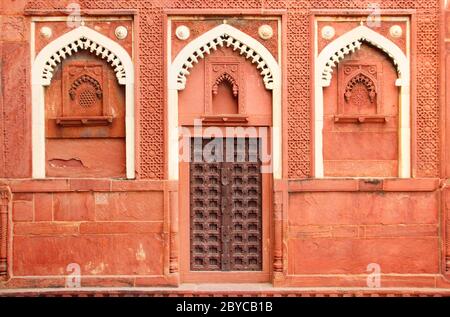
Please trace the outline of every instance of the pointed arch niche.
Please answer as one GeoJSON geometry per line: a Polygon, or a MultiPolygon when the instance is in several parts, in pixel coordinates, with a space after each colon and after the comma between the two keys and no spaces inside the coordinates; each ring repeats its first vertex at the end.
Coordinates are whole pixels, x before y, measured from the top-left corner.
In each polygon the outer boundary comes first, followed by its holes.
{"type": "Polygon", "coordinates": [[[56,67],[66,58],[80,51],[86,50],[107,61],[111,66],[115,73],[119,84],[125,86],[125,95],[126,157],[126,177],[130,179],[135,178],[135,147],[134,124],[134,72],[132,59],[123,47],[109,38],[90,28],[85,26],[81,26],[68,32],[51,42],[42,49],[36,57],[32,65],[32,172],[33,178],[45,178],[46,174],[45,141],[45,87],[50,85],[56,67]]]}
{"type": "Polygon", "coordinates": [[[314,147],[314,173],[316,178],[324,178],[323,138],[324,116],[324,88],[330,85],[333,73],[340,61],[350,54],[360,49],[362,44],[366,42],[376,47],[389,56],[396,68],[397,74],[397,78],[395,84],[400,89],[399,112],[399,151],[398,177],[403,178],[411,178],[411,143],[410,139],[411,135],[410,112],[410,66],[408,58],[399,47],[387,38],[380,34],[365,26],[361,25],[342,35],[327,45],[316,58],[315,63],[315,107],[314,111],[315,119],[314,138],[315,142],[314,147]]]}
{"type": "Polygon", "coordinates": [[[179,174],[178,158],[179,144],[178,99],[178,91],[184,89],[189,75],[189,70],[194,67],[198,60],[214,51],[219,47],[229,47],[236,51],[245,58],[251,61],[260,72],[262,80],[266,89],[272,90],[272,153],[273,175],[274,179],[281,179],[282,175],[282,160],[281,153],[282,149],[281,144],[282,140],[281,121],[281,71],[278,63],[267,48],[254,38],[228,24],[222,24],[206,32],[189,43],[180,51],[173,61],[168,63],[168,123],[167,127],[168,131],[168,175],[170,180],[178,180],[179,174]]]}

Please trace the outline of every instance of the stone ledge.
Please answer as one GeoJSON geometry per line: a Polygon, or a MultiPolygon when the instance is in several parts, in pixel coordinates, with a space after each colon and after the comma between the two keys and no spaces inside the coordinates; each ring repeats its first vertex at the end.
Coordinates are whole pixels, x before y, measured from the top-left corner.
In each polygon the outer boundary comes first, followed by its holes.
{"type": "Polygon", "coordinates": [[[134,287],[112,288],[90,287],[75,289],[54,288],[44,289],[35,288],[27,289],[0,290],[0,297],[20,296],[23,297],[131,297],[185,297],[200,296],[204,297],[239,296],[272,297],[276,296],[293,297],[450,297],[450,289],[410,288],[381,288],[377,289],[365,288],[278,288],[259,284],[255,285],[220,285],[192,285],[176,287],[134,287]]]}
{"type": "Polygon", "coordinates": [[[296,180],[290,180],[288,186],[288,191],[293,193],[298,192],[370,192],[374,191],[391,192],[431,192],[437,190],[440,184],[440,179],[434,178],[401,179],[379,179],[377,178],[373,179],[369,178],[335,179],[318,179],[296,180]]]}
{"type": "Polygon", "coordinates": [[[81,192],[85,191],[106,192],[146,191],[164,191],[164,184],[169,181],[161,180],[127,180],[99,178],[100,179],[82,178],[50,178],[48,179],[37,180],[29,179],[0,179],[0,183],[11,187],[10,188],[13,193],[29,193],[52,192],[81,192]]]}

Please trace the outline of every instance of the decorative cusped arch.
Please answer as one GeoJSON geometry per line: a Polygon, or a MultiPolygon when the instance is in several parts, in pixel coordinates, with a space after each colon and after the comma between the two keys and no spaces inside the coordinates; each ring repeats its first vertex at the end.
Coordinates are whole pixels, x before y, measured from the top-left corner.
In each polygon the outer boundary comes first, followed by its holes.
{"type": "Polygon", "coordinates": [[[198,37],[183,48],[174,60],[170,67],[169,76],[169,87],[174,89],[183,90],[187,80],[186,76],[189,75],[189,69],[193,68],[196,63],[207,55],[221,47],[231,47],[234,51],[238,51],[241,55],[255,64],[263,77],[264,84],[267,89],[274,89],[275,83],[280,84],[280,70],[277,62],[265,46],[252,37],[228,24],[221,24],[198,37]]]}
{"type": "Polygon", "coordinates": [[[409,79],[409,65],[407,57],[397,45],[382,35],[365,26],[362,25],[344,34],[326,46],[318,56],[316,62],[316,69],[321,75],[321,80],[320,85],[323,87],[329,87],[332,77],[333,69],[345,56],[354,52],[360,49],[363,42],[367,42],[377,47],[390,57],[396,67],[399,77],[396,83],[397,86],[402,86],[405,79],[409,79]]]}
{"type": "Polygon", "coordinates": [[[236,97],[239,93],[239,87],[234,77],[228,72],[224,72],[215,78],[213,88],[213,94],[217,94],[218,92],[218,86],[224,81],[229,83],[232,87],[233,96],[236,97]]]}
{"type": "Polygon", "coordinates": [[[282,149],[281,145],[282,141],[281,120],[281,69],[279,64],[267,48],[254,38],[232,26],[224,23],[206,32],[189,43],[181,50],[175,58],[172,63],[168,62],[168,123],[167,127],[169,144],[168,147],[168,175],[170,180],[178,180],[179,173],[178,168],[179,135],[178,116],[178,91],[185,88],[189,71],[200,60],[220,47],[229,47],[240,53],[240,55],[254,63],[261,75],[266,89],[272,90],[273,119],[272,124],[272,153],[273,175],[274,179],[281,179],[282,175],[282,160],[281,155],[282,149]]]}
{"type": "Polygon", "coordinates": [[[399,113],[400,117],[399,126],[399,170],[398,174],[400,178],[407,178],[411,177],[411,143],[410,139],[411,135],[410,110],[410,65],[409,60],[405,53],[394,43],[382,35],[365,26],[361,25],[346,33],[334,40],[325,47],[316,58],[315,63],[315,126],[314,173],[316,178],[324,178],[323,149],[323,117],[324,113],[323,94],[323,88],[329,86],[332,78],[333,68],[347,55],[359,50],[364,42],[370,43],[381,50],[389,56],[397,69],[398,77],[395,84],[400,87],[399,113]]]}
{"type": "Polygon", "coordinates": [[[53,74],[58,65],[66,58],[82,50],[87,50],[99,57],[108,61],[114,69],[119,85],[125,85],[125,107],[126,143],[126,172],[127,178],[135,178],[135,173],[134,100],[134,71],[132,59],[124,48],[113,40],[90,28],[85,26],[81,26],[64,34],[48,44],[41,50],[34,60],[32,67],[32,168],[33,178],[45,178],[45,94],[44,87],[50,85],[53,74]]]}

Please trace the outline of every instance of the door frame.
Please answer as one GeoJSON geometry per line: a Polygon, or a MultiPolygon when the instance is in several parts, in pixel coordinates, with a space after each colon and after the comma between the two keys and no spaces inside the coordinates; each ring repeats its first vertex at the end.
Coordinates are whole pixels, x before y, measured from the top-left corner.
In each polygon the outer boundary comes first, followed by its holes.
{"type": "MultiPolygon", "coordinates": [[[[190,162],[179,162],[179,181],[178,185],[179,219],[179,225],[180,246],[179,251],[180,279],[182,283],[270,283],[272,278],[273,260],[272,244],[273,238],[273,173],[262,173],[261,195],[262,203],[262,215],[261,219],[262,225],[262,271],[191,271],[190,268],[190,162]]],[[[268,145],[269,154],[272,155],[271,140],[271,133],[268,132],[266,141],[268,145]]],[[[234,137],[247,137],[244,135],[237,135],[234,137]]],[[[264,137],[257,136],[262,139],[264,137]]]]}
{"type": "Polygon", "coordinates": [[[273,275],[274,241],[274,221],[273,192],[275,184],[282,179],[286,172],[282,167],[286,162],[286,148],[281,146],[285,132],[282,128],[286,87],[281,83],[286,75],[286,51],[284,47],[287,35],[282,31],[287,29],[286,12],[276,11],[245,10],[240,13],[239,18],[260,21],[276,18],[277,22],[278,51],[276,59],[257,37],[252,37],[241,31],[224,23],[191,40],[174,58],[172,54],[172,36],[175,31],[172,27],[172,21],[180,19],[190,19],[194,20],[200,17],[210,15],[227,17],[237,15],[233,10],[205,10],[200,13],[182,12],[175,10],[167,10],[164,15],[165,55],[165,79],[166,83],[165,100],[167,105],[166,114],[165,136],[167,157],[166,164],[166,174],[168,181],[178,183],[177,208],[172,208],[171,219],[176,222],[171,228],[171,256],[170,265],[174,266],[173,273],[179,274],[180,282],[198,282],[202,283],[221,282],[237,283],[256,282],[272,282],[273,275]],[[227,34],[250,48],[262,58],[271,72],[273,81],[265,87],[272,92],[272,114],[268,137],[273,169],[273,174],[263,174],[262,184],[263,188],[267,188],[267,195],[263,195],[267,202],[262,203],[268,207],[262,209],[263,233],[263,272],[192,272],[186,271],[190,264],[189,247],[189,229],[190,222],[189,215],[190,209],[189,194],[189,163],[179,162],[179,141],[181,128],[178,118],[178,92],[184,89],[183,85],[178,82],[177,76],[185,65],[185,61],[197,50],[223,34],[227,34]]]}

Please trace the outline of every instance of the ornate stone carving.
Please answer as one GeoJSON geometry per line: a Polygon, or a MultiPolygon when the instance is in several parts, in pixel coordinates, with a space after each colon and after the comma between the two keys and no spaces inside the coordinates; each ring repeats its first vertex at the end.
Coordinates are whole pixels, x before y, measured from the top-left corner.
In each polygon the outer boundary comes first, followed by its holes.
{"type": "Polygon", "coordinates": [[[389,30],[390,35],[395,38],[398,38],[402,36],[403,32],[402,27],[398,25],[393,25],[389,30]]]}
{"type": "MultiPolygon", "coordinates": [[[[409,178],[411,175],[411,165],[410,114],[411,110],[410,103],[410,63],[408,57],[397,45],[381,34],[365,26],[361,25],[345,33],[323,48],[316,59],[316,64],[315,83],[317,88],[315,90],[315,114],[316,118],[315,125],[315,177],[323,177],[324,173],[323,164],[323,151],[319,150],[323,147],[323,122],[321,119],[324,107],[323,100],[323,89],[319,87],[328,87],[331,83],[333,68],[337,66],[347,55],[359,50],[364,41],[378,48],[389,56],[396,68],[397,73],[397,77],[394,81],[395,85],[400,87],[400,113],[399,144],[400,158],[398,176],[402,178],[409,178]]],[[[334,117],[336,122],[349,120],[359,122],[386,122],[387,118],[384,116],[369,117],[365,114],[363,116],[347,118],[339,115],[334,117]]],[[[363,91],[358,87],[360,91],[359,97],[364,97],[363,91]]]]}
{"type": "Polygon", "coordinates": [[[125,39],[128,35],[128,29],[124,26],[118,26],[115,30],[115,34],[118,39],[121,40],[125,39]]]}
{"type": "Polygon", "coordinates": [[[382,65],[375,62],[369,64],[361,61],[346,61],[339,64],[338,81],[338,111],[334,118],[336,122],[351,123],[378,122],[382,123],[387,122],[387,118],[383,113],[381,101],[382,82],[378,81],[378,72],[382,72],[382,65]],[[362,106],[370,106],[365,109],[373,109],[368,113],[361,113],[355,110],[362,106]]]}
{"type": "MultiPolygon", "coordinates": [[[[336,49],[325,63],[325,65],[320,65],[321,61],[317,62],[319,63],[318,67],[323,70],[321,78],[325,87],[329,85],[332,77],[333,68],[347,55],[353,53],[361,48],[363,42],[367,42],[377,47],[386,53],[391,58],[396,66],[400,78],[408,76],[408,71],[405,64],[401,69],[400,57],[401,59],[400,53],[403,54],[395,44],[387,42],[389,40],[384,40],[382,36],[368,28],[364,26],[360,26],[347,33],[341,37],[342,41],[342,47],[335,47],[336,49]],[[384,41],[384,45],[379,44],[384,41]]],[[[327,47],[323,50],[332,49],[327,47]]]]}
{"type": "Polygon", "coordinates": [[[279,273],[283,271],[283,258],[282,233],[283,211],[283,192],[279,191],[274,193],[274,228],[276,232],[274,243],[274,251],[273,268],[274,272],[278,272],[279,273]]]}
{"type": "Polygon", "coordinates": [[[80,94],[80,98],[79,102],[80,106],[85,107],[89,107],[93,105],[94,101],[94,96],[101,100],[102,96],[102,89],[100,83],[94,78],[88,75],[82,75],[72,83],[71,87],[69,91],[69,94],[72,100],[75,100],[77,90],[81,85],[85,83],[89,84],[92,88],[85,88],[80,94]]]}
{"type": "Polygon", "coordinates": [[[333,38],[335,35],[335,29],[331,26],[324,26],[321,31],[321,35],[323,39],[329,40],[333,38]]]}
{"type": "Polygon", "coordinates": [[[362,84],[366,89],[371,103],[374,103],[377,94],[377,90],[375,85],[372,79],[362,73],[359,73],[356,75],[347,83],[346,88],[344,93],[344,97],[346,102],[349,102],[351,97],[354,92],[355,87],[360,84],[362,84]]]}
{"type": "Polygon", "coordinates": [[[222,57],[207,57],[205,65],[205,115],[210,116],[214,114],[213,103],[213,97],[218,94],[219,85],[225,81],[229,83],[232,88],[233,95],[236,99],[238,108],[236,112],[240,115],[245,115],[245,84],[242,75],[242,62],[240,58],[228,56],[222,57]]]}
{"type": "Polygon", "coordinates": [[[52,35],[52,29],[49,27],[45,26],[41,28],[40,32],[41,36],[43,36],[45,38],[49,39],[52,35]]]}
{"type": "MultiPolygon", "coordinates": [[[[63,65],[63,83],[62,88],[63,94],[62,115],[62,119],[77,117],[108,116],[108,100],[104,100],[104,95],[108,96],[109,91],[109,87],[106,76],[106,72],[103,63],[95,61],[75,61],[63,65]]],[[[63,119],[61,123],[66,122],[63,119]]]]}
{"type": "Polygon", "coordinates": [[[267,40],[273,37],[273,31],[272,27],[266,24],[259,26],[258,32],[259,36],[264,40],[267,40]]]}
{"type": "MultiPolygon", "coordinates": [[[[55,71],[65,59],[81,51],[87,51],[109,63],[114,71],[119,84],[125,86],[125,106],[126,118],[125,122],[126,154],[126,164],[127,178],[131,179],[135,178],[135,159],[134,106],[134,64],[126,49],[110,38],[86,26],[83,25],[65,33],[49,43],[39,51],[32,65],[32,118],[32,142],[33,146],[32,165],[32,172],[33,178],[45,178],[46,173],[45,146],[45,134],[43,130],[45,118],[45,91],[41,86],[49,86],[55,71]]],[[[89,118],[82,116],[76,119],[72,116],[68,119],[64,117],[56,118],[56,123],[61,126],[68,125],[109,125],[112,120],[111,116],[100,115],[100,118],[94,118],[94,112],[101,113],[97,107],[89,107],[89,118]]],[[[67,97],[68,86],[63,95],[67,97]]]]}
{"type": "Polygon", "coordinates": [[[312,175],[311,157],[312,155],[311,132],[311,110],[310,106],[311,98],[310,94],[312,77],[310,73],[311,66],[310,51],[307,47],[299,46],[299,43],[308,43],[311,41],[310,22],[310,17],[307,10],[297,8],[292,10],[288,11],[287,33],[288,39],[287,48],[288,52],[287,63],[288,72],[287,87],[288,91],[287,96],[287,119],[288,139],[287,143],[288,161],[288,177],[294,179],[309,177],[312,175]]]}
{"type": "MultiPolygon", "coordinates": [[[[136,8],[144,18],[139,20],[140,53],[142,62],[139,81],[153,84],[140,86],[141,103],[140,101],[141,126],[153,126],[152,134],[146,129],[140,129],[140,174],[142,178],[162,179],[164,172],[164,130],[162,121],[164,117],[163,96],[163,83],[161,75],[163,64],[163,7],[148,1],[139,1],[131,2],[127,0],[111,1],[83,0],[84,9],[100,9],[106,6],[111,9],[136,8]]],[[[311,176],[311,157],[312,153],[310,104],[311,78],[311,53],[308,45],[302,46],[297,43],[310,43],[312,38],[310,14],[311,2],[307,0],[297,1],[264,1],[265,9],[287,9],[287,90],[287,108],[288,176],[293,179],[311,176]]],[[[417,59],[417,98],[417,157],[416,176],[433,177],[438,176],[439,166],[439,94],[435,86],[439,81],[439,22],[439,2],[427,0],[408,1],[388,0],[380,2],[380,10],[401,9],[417,9],[417,53],[421,58],[417,59]]],[[[208,8],[261,9],[263,3],[259,0],[253,0],[244,2],[236,0],[210,0],[206,1],[184,0],[171,1],[168,7],[174,9],[204,9],[208,8]]],[[[65,9],[59,1],[30,0],[27,5],[27,9],[65,9]]],[[[329,1],[315,1],[315,9],[337,9],[344,10],[350,8],[349,1],[331,0],[329,1]]],[[[351,8],[365,10],[368,4],[364,1],[354,1],[351,8]]]]}
{"type": "Polygon", "coordinates": [[[189,75],[189,69],[193,68],[196,63],[207,55],[221,47],[230,47],[234,50],[237,51],[244,57],[257,65],[256,67],[260,70],[265,85],[267,89],[273,89],[274,77],[266,61],[253,49],[236,39],[231,35],[225,33],[211,39],[197,49],[185,59],[185,61],[177,75],[177,83],[183,89],[187,81],[186,76],[189,75]]]}
{"type": "MultiPolygon", "coordinates": [[[[260,42],[253,37],[233,26],[228,24],[220,24],[197,37],[182,48],[178,53],[169,66],[168,83],[168,88],[172,96],[174,97],[177,90],[184,90],[187,78],[183,75],[179,76],[180,72],[188,74],[189,70],[186,69],[186,63],[190,64],[187,68],[193,68],[195,63],[190,56],[193,55],[195,59],[199,52],[205,56],[204,50],[206,46],[210,53],[215,45],[217,49],[223,47],[228,47],[235,51],[244,57],[250,59],[260,73],[263,77],[264,87],[268,90],[273,90],[272,95],[273,108],[275,113],[273,117],[273,122],[274,126],[281,126],[282,99],[281,92],[281,68],[277,61],[268,49],[260,42]]],[[[273,172],[274,178],[280,179],[282,173],[281,146],[281,129],[274,129],[272,134],[273,136],[274,153],[272,162],[274,167],[273,172]]],[[[169,129],[168,138],[173,141],[168,149],[169,163],[169,178],[178,177],[178,165],[174,159],[178,154],[178,137],[173,129],[169,129]]],[[[177,126],[178,122],[175,116],[178,108],[178,102],[177,98],[173,98],[169,98],[168,110],[168,126],[177,126]]],[[[236,120],[247,122],[248,119],[242,116],[230,118],[220,118],[223,121],[230,122],[231,118],[236,123],[236,120]]],[[[228,102],[224,107],[219,106],[221,112],[228,113],[232,102],[228,102]]],[[[240,92],[239,103],[242,100],[240,92]]]]}
{"type": "Polygon", "coordinates": [[[226,72],[225,72],[216,78],[216,79],[212,88],[212,93],[215,95],[219,94],[218,93],[218,87],[223,81],[227,81],[228,82],[232,85],[233,95],[235,97],[237,97],[239,92],[239,87],[236,81],[233,77],[233,76],[226,72]]]}
{"type": "MultiPolygon", "coordinates": [[[[59,63],[80,50],[86,50],[103,59],[107,60],[111,65],[116,73],[116,76],[120,84],[125,84],[127,78],[125,68],[119,57],[107,48],[97,42],[93,38],[89,38],[84,35],[78,37],[74,37],[74,39],[63,47],[59,49],[48,58],[44,66],[40,75],[46,85],[49,85],[53,75],[53,73],[59,63]]],[[[83,28],[88,29],[87,27],[82,26],[77,29],[83,28]]],[[[80,31],[80,35],[84,33],[80,31]]]]}
{"type": "Polygon", "coordinates": [[[179,40],[185,40],[189,38],[190,34],[190,30],[187,26],[183,25],[182,25],[178,27],[177,28],[175,32],[176,35],[179,40]]]}
{"type": "Polygon", "coordinates": [[[19,16],[8,16],[7,14],[3,16],[3,20],[0,24],[2,27],[2,41],[23,41],[25,32],[26,32],[24,18],[19,16]]]}

